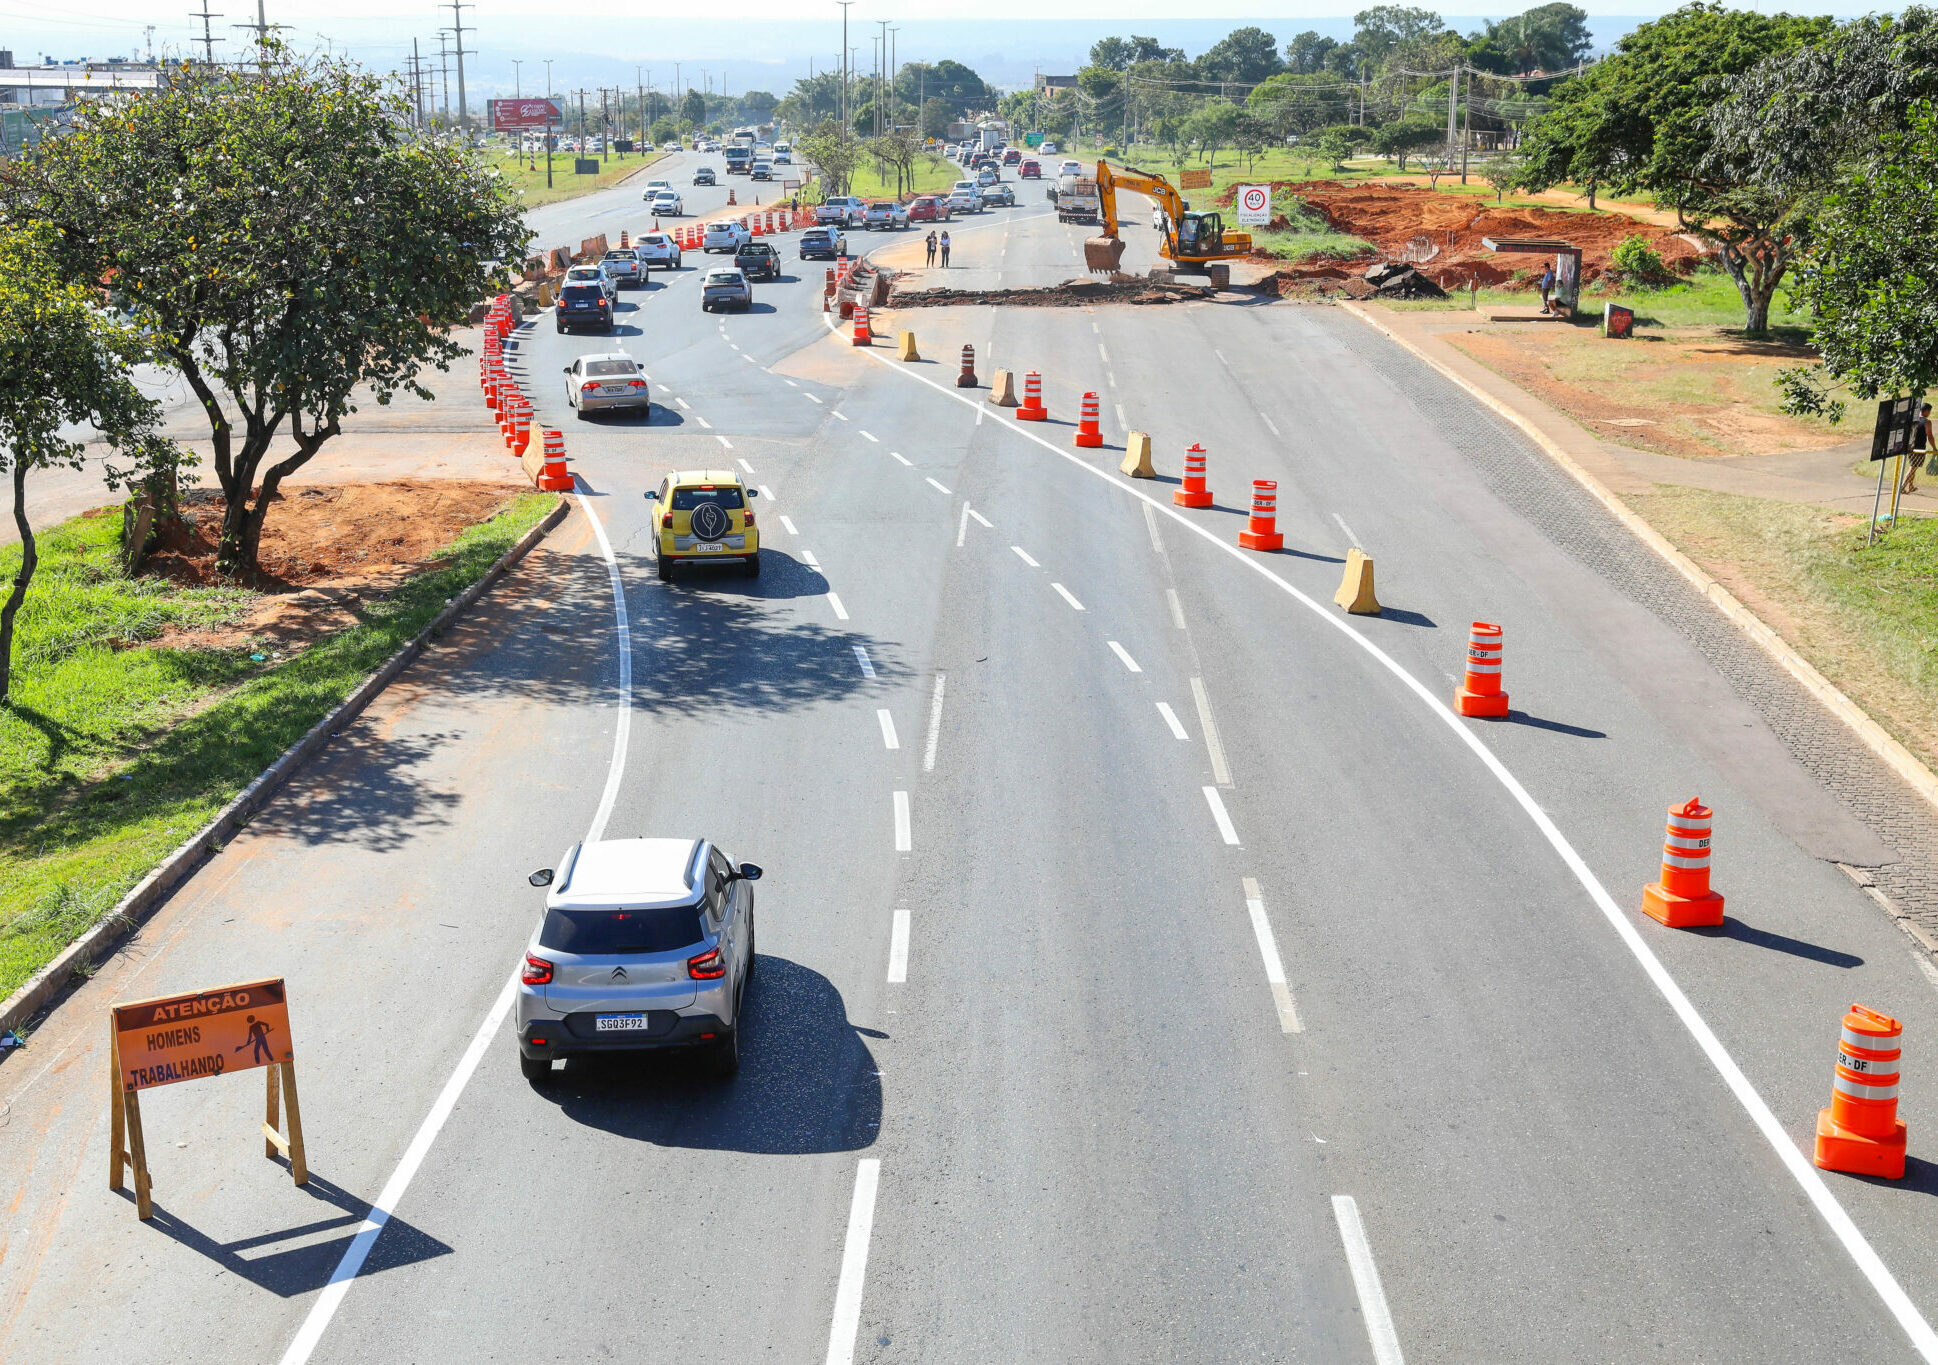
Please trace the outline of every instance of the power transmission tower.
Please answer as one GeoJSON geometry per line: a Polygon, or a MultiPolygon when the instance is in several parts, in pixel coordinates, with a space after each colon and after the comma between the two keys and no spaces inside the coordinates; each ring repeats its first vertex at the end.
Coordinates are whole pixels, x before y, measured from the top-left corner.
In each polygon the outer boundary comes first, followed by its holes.
{"type": "Polygon", "coordinates": [[[448,124],[450,119],[449,42],[450,30],[441,28],[438,32],[440,48],[441,117],[444,123],[448,124]]]}
{"type": "Polygon", "coordinates": [[[425,126],[425,114],[423,100],[424,63],[419,51],[419,39],[413,35],[412,45],[411,68],[413,105],[417,127],[421,132],[425,126]]]}
{"type": "Polygon", "coordinates": [[[270,25],[266,19],[265,0],[257,0],[258,15],[255,23],[244,23],[231,26],[240,29],[255,31],[259,68],[266,69],[268,62],[269,34],[287,27],[281,24],[270,25]]]}
{"type": "Polygon", "coordinates": [[[213,39],[210,22],[213,18],[222,17],[220,13],[207,11],[205,0],[203,7],[200,11],[191,12],[191,16],[202,19],[204,31],[201,41],[205,49],[205,65],[214,66],[213,47],[217,42],[226,41],[213,39]]]}
{"type": "Polygon", "coordinates": [[[156,26],[152,24],[144,25],[144,31],[146,43],[146,59],[149,64],[153,64],[155,60],[153,42],[153,35],[156,26]]]}
{"type": "Polygon", "coordinates": [[[456,59],[459,102],[459,127],[467,133],[470,128],[465,90],[464,59],[465,55],[476,55],[476,50],[468,50],[463,47],[461,9],[476,6],[468,0],[445,0],[454,12],[454,55],[456,59]]]}

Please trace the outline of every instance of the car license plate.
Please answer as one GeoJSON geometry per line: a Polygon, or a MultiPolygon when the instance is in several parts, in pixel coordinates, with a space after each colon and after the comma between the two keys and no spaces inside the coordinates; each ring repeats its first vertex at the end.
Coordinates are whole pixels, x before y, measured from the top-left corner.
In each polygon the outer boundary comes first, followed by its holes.
{"type": "Polygon", "coordinates": [[[620,1015],[599,1015],[596,1019],[596,1032],[616,1031],[644,1031],[649,1027],[646,1014],[622,1014],[620,1015]]]}
{"type": "Polygon", "coordinates": [[[695,553],[719,553],[725,551],[727,547],[722,543],[696,543],[692,548],[695,553]]]}
{"type": "Polygon", "coordinates": [[[615,396],[624,394],[628,391],[625,385],[604,385],[602,388],[602,394],[615,396]]]}

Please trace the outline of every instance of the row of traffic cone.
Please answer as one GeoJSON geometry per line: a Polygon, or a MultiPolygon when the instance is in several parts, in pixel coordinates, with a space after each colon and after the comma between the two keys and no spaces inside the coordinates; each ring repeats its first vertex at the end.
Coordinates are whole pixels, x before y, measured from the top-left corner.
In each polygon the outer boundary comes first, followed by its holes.
{"type": "Polygon", "coordinates": [[[538,489],[548,491],[569,491],[576,485],[567,467],[562,431],[544,427],[538,459],[528,458],[534,414],[532,406],[508,368],[504,345],[519,325],[512,295],[500,295],[492,304],[485,321],[480,360],[480,379],[487,407],[496,413],[500,430],[510,453],[524,462],[538,489]]]}

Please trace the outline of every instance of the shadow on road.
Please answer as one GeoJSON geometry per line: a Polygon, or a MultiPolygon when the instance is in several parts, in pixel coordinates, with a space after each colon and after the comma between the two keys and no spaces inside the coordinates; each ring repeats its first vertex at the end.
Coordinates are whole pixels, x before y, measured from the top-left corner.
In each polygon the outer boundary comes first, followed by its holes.
{"type": "Polygon", "coordinates": [[[707,1076],[703,1057],[688,1053],[605,1054],[569,1060],[540,1090],[568,1117],[590,1127],[657,1146],[783,1155],[861,1150],[873,1144],[879,1133],[883,1099],[878,1068],[858,1029],[848,1021],[840,993],[819,972],[783,958],[761,955],[742,1011],[740,1073],[729,1081],[707,1076]]]}
{"type": "Polygon", "coordinates": [[[1705,937],[1728,939],[1789,954],[1834,967],[1849,969],[1864,965],[1862,957],[1747,925],[1733,917],[1725,916],[1723,925],[1688,929],[1683,931],[1705,937]]]}
{"type": "Polygon", "coordinates": [[[1581,738],[1602,739],[1607,737],[1605,732],[1572,725],[1557,721],[1533,716],[1523,711],[1510,709],[1505,719],[1511,723],[1581,738]]]}

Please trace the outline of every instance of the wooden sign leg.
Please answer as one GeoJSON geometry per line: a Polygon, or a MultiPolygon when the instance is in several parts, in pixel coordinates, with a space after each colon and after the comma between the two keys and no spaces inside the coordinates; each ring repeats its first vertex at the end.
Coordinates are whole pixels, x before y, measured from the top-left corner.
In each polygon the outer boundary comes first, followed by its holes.
{"type": "Polygon", "coordinates": [[[133,1168],[138,1218],[145,1221],[152,1217],[151,1185],[145,1147],[138,1092],[125,1092],[126,1122],[133,1168]]]}
{"type": "Polygon", "coordinates": [[[111,1019],[110,1024],[109,1077],[111,1097],[111,1117],[110,1190],[118,1191],[123,1188],[123,1172],[126,1159],[126,1112],[120,1078],[118,1046],[111,1019]]]}
{"type": "Polygon", "coordinates": [[[288,1124],[289,1150],[294,1182],[299,1187],[307,1183],[306,1149],[302,1130],[299,1104],[292,1060],[271,1068],[271,1070],[281,1070],[288,1124]]]}
{"type": "Polygon", "coordinates": [[[283,1146],[279,1135],[280,1122],[279,1103],[279,1077],[280,1067],[273,1063],[265,1068],[266,1078],[266,1106],[264,1126],[265,1157],[274,1159],[283,1146]]]}

